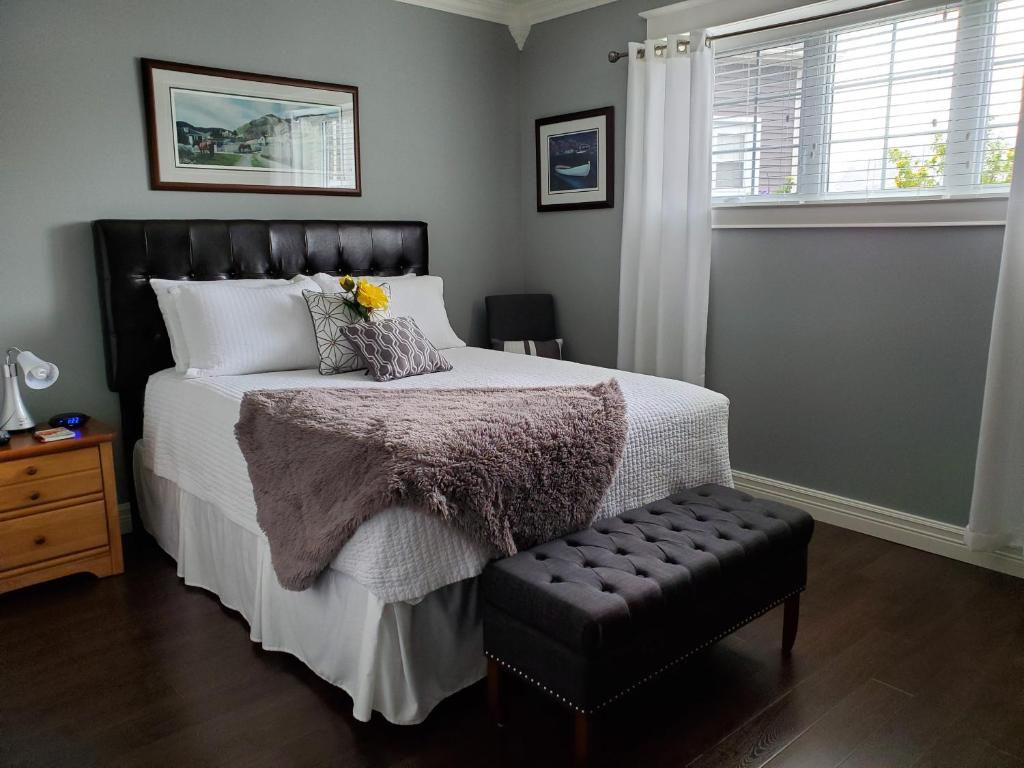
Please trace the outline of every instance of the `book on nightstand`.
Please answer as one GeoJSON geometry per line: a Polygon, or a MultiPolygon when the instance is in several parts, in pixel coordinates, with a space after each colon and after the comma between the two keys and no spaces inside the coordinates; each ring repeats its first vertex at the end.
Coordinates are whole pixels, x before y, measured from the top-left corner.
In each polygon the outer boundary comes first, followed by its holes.
{"type": "Polygon", "coordinates": [[[52,428],[39,430],[34,433],[34,437],[41,442],[46,443],[73,438],[76,437],[76,433],[64,427],[52,428]]]}

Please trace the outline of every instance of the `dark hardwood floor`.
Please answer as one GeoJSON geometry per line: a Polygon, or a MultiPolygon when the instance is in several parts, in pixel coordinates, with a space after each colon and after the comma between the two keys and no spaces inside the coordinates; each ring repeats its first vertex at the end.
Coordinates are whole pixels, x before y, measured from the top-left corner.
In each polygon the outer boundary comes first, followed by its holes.
{"type": "MultiPolygon", "coordinates": [[[[595,763],[610,766],[750,766],[829,768],[952,768],[1024,766],[1024,581],[820,524],[811,547],[812,567],[793,658],[780,657],[781,608],[755,622],[658,683],[624,700],[595,721],[595,763]]],[[[510,685],[510,724],[499,732],[490,727],[482,684],[444,701],[423,725],[411,727],[353,721],[348,695],[324,682],[289,655],[262,651],[248,640],[248,626],[207,592],[182,586],[173,563],[146,538],[127,543],[127,574],[102,581],[80,576],[0,596],[0,766],[353,766],[357,767],[568,766],[572,718],[544,697],[518,685],[510,685]]]]}

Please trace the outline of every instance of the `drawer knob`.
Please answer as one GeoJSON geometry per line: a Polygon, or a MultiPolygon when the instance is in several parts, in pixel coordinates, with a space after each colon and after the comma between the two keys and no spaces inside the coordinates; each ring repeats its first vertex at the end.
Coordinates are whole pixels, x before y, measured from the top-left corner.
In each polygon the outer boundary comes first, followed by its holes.
{"type": "Polygon", "coordinates": [[[41,495],[39,491],[34,491],[29,495],[30,500],[34,501],[39,499],[41,495]]]}
{"type": "Polygon", "coordinates": [[[35,537],[34,542],[35,545],[40,546],[46,543],[46,537],[43,535],[39,535],[35,537]]]}
{"type": "Polygon", "coordinates": [[[35,466],[31,466],[26,468],[26,474],[33,476],[37,474],[38,470],[35,466]]]}

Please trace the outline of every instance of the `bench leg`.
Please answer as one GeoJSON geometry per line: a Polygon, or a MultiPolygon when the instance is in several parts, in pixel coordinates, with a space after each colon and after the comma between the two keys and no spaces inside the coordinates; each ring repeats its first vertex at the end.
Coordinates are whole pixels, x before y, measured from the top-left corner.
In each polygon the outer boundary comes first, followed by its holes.
{"type": "Polygon", "coordinates": [[[784,606],[784,616],[782,650],[784,655],[789,655],[794,646],[798,629],[799,617],[800,595],[801,594],[797,593],[786,600],[784,606]]]}
{"type": "Polygon", "coordinates": [[[491,715],[495,723],[498,727],[502,727],[505,722],[505,715],[501,687],[501,668],[497,661],[488,658],[487,663],[487,683],[488,701],[491,715]]]}
{"type": "Polygon", "coordinates": [[[574,755],[574,768],[587,768],[589,761],[590,733],[590,725],[588,715],[578,712],[575,716],[574,755]]]}

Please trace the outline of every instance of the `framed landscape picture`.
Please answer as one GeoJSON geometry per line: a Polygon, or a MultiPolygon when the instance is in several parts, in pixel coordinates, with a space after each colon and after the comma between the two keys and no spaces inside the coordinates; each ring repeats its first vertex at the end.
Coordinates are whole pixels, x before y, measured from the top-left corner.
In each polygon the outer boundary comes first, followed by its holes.
{"type": "Polygon", "coordinates": [[[361,195],[357,87],[142,59],[147,118],[150,177],[152,189],[239,192],[346,195],[361,195]]]}
{"type": "Polygon", "coordinates": [[[536,120],[537,211],[575,210],[614,207],[614,107],[608,107],[536,120]]]}

